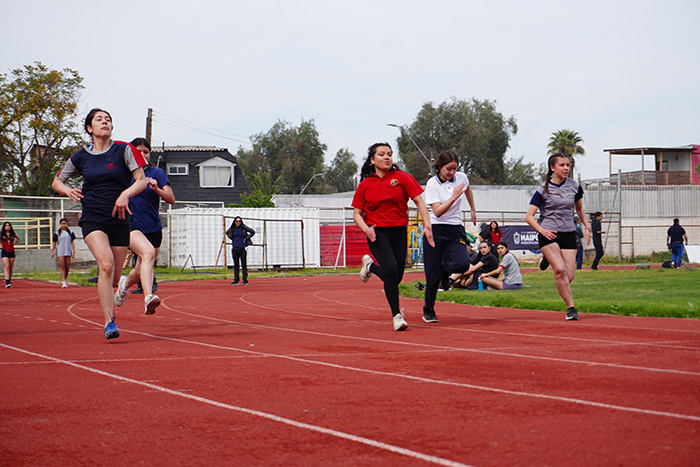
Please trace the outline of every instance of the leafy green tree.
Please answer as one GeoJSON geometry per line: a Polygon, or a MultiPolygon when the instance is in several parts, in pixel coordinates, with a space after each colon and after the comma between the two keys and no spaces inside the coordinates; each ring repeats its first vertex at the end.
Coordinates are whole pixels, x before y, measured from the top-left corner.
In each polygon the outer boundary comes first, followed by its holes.
{"type": "Polygon", "coordinates": [[[507,160],[505,169],[506,177],[503,184],[510,185],[537,185],[543,182],[546,174],[546,163],[541,163],[538,167],[533,163],[523,163],[524,155],[519,158],[512,158],[507,160]]]}
{"type": "Polygon", "coordinates": [[[335,157],[331,162],[325,173],[323,180],[329,189],[328,192],[345,192],[355,190],[355,177],[358,172],[358,164],[356,163],[354,154],[346,148],[342,148],[337,152],[335,157]]]}
{"type": "Polygon", "coordinates": [[[585,154],[585,150],[580,144],[584,142],[577,132],[565,129],[552,133],[548,144],[549,154],[560,152],[564,154],[569,158],[571,167],[569,177],[574,178],[575,156],[585,154]]]}
{"type": "Polygon", "coordinates": [[[454,150],[460,158],[460,170],[466,172],[473,184],[502,184],[506,179],[505,154],[510,145],[510,138],[517,133],[517,124],[514,117],[505,117],[497,111],[495,101],[472,99],[463,101],[453,97],[437,106],[431,102],[425,103],[409,127],[400,127],[401,135],[398,139],[398,147],[401,160],[407,171],[419,181],[424,183],[429,177],[431,166],[411,141],[411,137],[432,162],[442,150],[454,150]]]}
{"type": "Polygon", "coordinates": [[[78,104],[81,94],[83,78],[76,71],[66,68],[61,71],[50,69],[38,61],[11,71],[10,75],[0,75],[0,179],[3,189],[21,195],[48,196],[53,194],[51,183],[63,160],[70,155],[74,146],[83,143],[77,118],[78,104]]]}
{"type": "Polygon", "coordinates": [[[302,120],[301,124],[296,127],[285,121],[278,121],[267,133],[260,133],[251,137],[252,149],[248,150],[240,148],[237,154],[241,168],[248,179],[256,173],[269,173],[272,181],[279,180],[281,193],[298,193],[313,175],[322,171],[323,167],[323,156],[328,146],[321,143],[313,120],[307,121],[302,120]]]}
{"type": "Polygon", "coordinates": [[[260,189],[254,189],[250,195],[242,194],[240,195],[241,203],[237,206],[244,207],[252,207],[256,208],[275,207],[274,203],[271,201],[272,195],[264,194],[260,189]]]}

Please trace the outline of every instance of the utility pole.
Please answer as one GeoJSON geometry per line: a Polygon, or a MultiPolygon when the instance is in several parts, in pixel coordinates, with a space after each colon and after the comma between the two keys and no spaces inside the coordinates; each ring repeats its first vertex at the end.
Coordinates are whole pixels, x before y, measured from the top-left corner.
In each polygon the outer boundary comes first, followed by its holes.
{"type": "Polygon", "coordinates": [[[153,112],[152,108],[148,108],[148,111],[146,121],[146,131],[145,138],[150,142],[151,142],[152,132],[152,112],[153,112]]]}

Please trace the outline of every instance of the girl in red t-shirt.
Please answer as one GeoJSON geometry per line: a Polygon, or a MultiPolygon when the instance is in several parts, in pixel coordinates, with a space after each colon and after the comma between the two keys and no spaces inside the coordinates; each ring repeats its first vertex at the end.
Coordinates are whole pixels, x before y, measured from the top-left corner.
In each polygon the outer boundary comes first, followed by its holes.
{"type": "Polygon", "coordinates": [[[4,222],[0,236],[1,238],[2,249],[0,255],[2,258],[6,288],[11,288],[11,280],[15,258],[15,251],[14,244],[20,241],[19,237],[16,234],[10,222],[4,222]]]}
{"type": "Polygon", "coordinates": [[[421,196],[423,190],[416,180],[409,174],[400,170],[394,165],[392,149],[388,143],[374,143],[368,150],[368,156],[361,170],[361,181],[355,193],[352,204],[354,221],[367,236],[370,251],[379,264],[374,263],[369,255],[363,255],[360,275],[362,282],[367,282],[372,274],[376,274],[384,283],[384,291],[392,312],[394,329],[400,331],[408,328],[403,312],[399,307],[399,297],[398,286],[403,277],[407,247],[408,199],[413,199],[423,220],[424,228],[423,234],[430,245],[434,246],[430,221],[427,208],[421,196]]]}

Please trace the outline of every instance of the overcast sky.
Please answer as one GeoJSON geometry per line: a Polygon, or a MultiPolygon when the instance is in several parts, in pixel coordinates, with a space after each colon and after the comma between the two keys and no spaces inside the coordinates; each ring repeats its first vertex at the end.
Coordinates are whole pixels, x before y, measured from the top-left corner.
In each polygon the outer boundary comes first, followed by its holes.
{"type": "MultiPolygon", "coordinates": [[[[235,152],[240,144],[249,148],[249,136],[266,131],[279,119],[298,125],[302,119],[315,121],[322,142],[328,145],[327,162],[342,148],[350,149],[360,164],[368,146],[377,140],[395,144],[399,131],[386,123],[410,125],[425,102],[440,103],[451,98],[496,100],[499,113],[517,118],[518,129],[507,155],[538,164],[546,160],[546,147],[550,134],[563,128],[577,131],[584,140],[585,155],[577,163],[585,180],[608,175],[607,148],[700,144],[700,35],[697,30],[700,6],[697,0],[578,1],[362,0],[339,2],[328,0],[267,1],[211,0],[188,1],[122,0],[107,2],[68,0],[0,0],[0,74],[39,60],[52,69],[76,69],[84,79],[81,116],[94,106],[106,109],[113,115],[116,139],[128,140],[144,134],[147,108],[154,108],[153,145],[215,145],[235,152]],[[201,125],[198,132],[179,126],[201,125]]],[[[642,168],[639,159],[614,158],[612,171],[642,168]]]]}

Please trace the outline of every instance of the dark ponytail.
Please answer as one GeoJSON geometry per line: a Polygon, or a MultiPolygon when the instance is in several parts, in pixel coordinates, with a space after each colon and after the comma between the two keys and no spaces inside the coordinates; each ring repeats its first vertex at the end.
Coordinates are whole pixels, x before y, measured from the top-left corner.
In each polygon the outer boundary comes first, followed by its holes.
{"type": "MultiPolygon", "coordinates": [[[[388,148],[393,151],[391,147],[388,143],[384,142],[375,143],[368,148],[368,155],[361,169],[361,180],[371,176],[375,173],[375,168],[371,161],[378,148],[383,146],[388,148]]],[[[393,169],[398,169],[397,165],[392,163],[393,169]]]]}
{"type": "Polygon", "coordinates": [[[548,170],[545,178],[544,191],[549,194],[549,189],[548,189],[551,178],[553,175],[553,171],[552,166],[556,163],[556,159],[565,158],[568,160],[567,156],[560,152],[556,152],[551,155],[548,159],[547,166],[548,170]]]}

